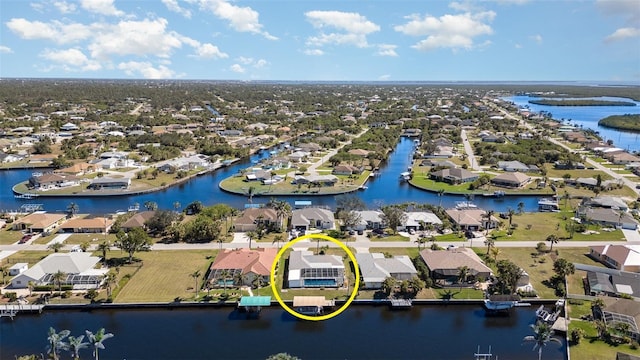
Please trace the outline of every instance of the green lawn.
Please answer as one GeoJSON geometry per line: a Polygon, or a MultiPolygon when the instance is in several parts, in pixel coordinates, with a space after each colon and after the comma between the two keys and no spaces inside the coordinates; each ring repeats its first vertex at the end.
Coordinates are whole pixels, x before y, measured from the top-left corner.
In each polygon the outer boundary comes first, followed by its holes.
{"type": "Polygon", "coordinates": [[[4,227],[6,228],[0,229],[0,245],[9,245],[17,242],[22,238],[23,234],[21,231],[17,230],[11,230],[11,223],[4,227]]]}
{"type": "Polygon", "coordinates": [[[490,236],[493,235],[497,236],[497,241],[544,241],[549,235],[554,234],[564,241],[577,241],[600,240],[617,241],[624,240],[624,236],[621,230],[616,230],[609,232],[603,231],[601,227],[593,225],[588,226],[588,230],[600,232],[597,234],[593,233],[585,234],[574,232],[573,238],[569,239],[570,234],[566,229],[566,225],[573,216],[572,213],[566,212],[533,212],[535,213],[515,214],[512,219],[512,225],[518,225],[511,236],[507,235],[508,220],[502,220],[504,224],[505,229],[490,232],[490,236]]]}
{"type": "Polygon", "coordinates": [[[571,345],[569,348],[571,359],[590,360],[609,360],[614,359],[617,352],[621,352],[638,356],[640,356],[640,349],[632,350],[628,344],[615,346],[609,345],[601,340],[597,339],[597,331],[595,327],[592,323],[585,321],[572,319],[569,325],[569,331],[576,328],[581,328],[584,332],[584,337],[578,345],[571,345]]]}
{"type": "Polygon", "coordinates": [[[548,187],[539,190],[534,182],[532,182],[523,188],[515,189],[509,189],[493,186],[489,186],[485,188],[476,190],[469,190],[469,183],[458,184],[454,185],[443,182],[436,181],[428,178],[428,168],[421,167],[425,171],[419,170],[414,172],[414,177],[408,182],[411,184],[419,188],[435,192],[443,189],[446,193],[463,194],[473,194],[478,195],[486,193],[492,193],[495,191],[503,191],[507,194],[511,193],[518,194],[528,194],[551,195],[554,193],[552,189],[548,187]]]}
{"type": "MultiPolygon", "coordinates": [[[[181,251],[153,251],[136,253],[135,257],[141,259],[144,264],[141,268],[120,291],[114,301],[119,303],[134,302],[173,301],[177,297],[184,299],[193,299],[195,295],[195,280],[189,275],[199,269],[202,274],[198,283],[199,288],[203,283],[203,278],[207,272],[208,268],[217,254],[217,250],[183,250],[181,251]]],[[[112,253],[109,257],[117,256],[112,253]]],[[[126,256],[123,252],[121,256],[126,256]]]]}

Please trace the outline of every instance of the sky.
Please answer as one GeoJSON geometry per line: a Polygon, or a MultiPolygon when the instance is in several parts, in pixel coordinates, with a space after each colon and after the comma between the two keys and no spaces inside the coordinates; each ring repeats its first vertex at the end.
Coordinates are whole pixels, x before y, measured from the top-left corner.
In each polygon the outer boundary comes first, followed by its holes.
{"type": "Polygon", "coordinates": [[[227,0],[1,0],[0,5],[0,78],[199,79],[203,80],[402,81],[588,81],[640,83],[640,0],[480,0],[474,1],[404,0],[261,0],[255,1],[227,0]]]}

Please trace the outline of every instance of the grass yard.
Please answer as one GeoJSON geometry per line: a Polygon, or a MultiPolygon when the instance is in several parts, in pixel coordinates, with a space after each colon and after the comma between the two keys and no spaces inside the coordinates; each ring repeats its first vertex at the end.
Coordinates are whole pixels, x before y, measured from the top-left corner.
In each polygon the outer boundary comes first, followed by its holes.
{"type": "Polygon", "coordinates": [[[626,344],[615,346],[610,345],[602,341],[597,338],[597,331],[594,325],[590,322],[579,320],[572,320],[569,324],[569,331],[576,328],[581,328],[584,332],[584,338],[576,345],[570,345],[569,350],[572,359],[589,360],[608,360],[615,359],[616,353],[619,352],[640,356],[640,349],[632,350],[628,343],[626,344]]]}
{"type": "MultiPolygon", "coordinates": [[[[560,212],[556,213],[548,212],[536,212],[519,215],[513,215],[512,224],[518,224],[511,237],[507,235],[506,230],[494,231],[490,233],[497,236],[496,241],[545,241],[548,235],[555,234],[563,241],[579,241],[598,240],[617,241],[624,240],[624,236],[621,230],[617,230],[609,232],[604,231],[598,226],[590,225],[587,230],[598,231],[598,234],[592,233],[586,234],[574,232],[573,238],[569,239],[570,234],[566,229],[566,224],[573,215],[567,212],[560,212]]],[[[503,220],[506,228],[508,226],[508,220],[503,220]]]]}
{"type": "MultiPolygon", "coordinates": [[[[20,251],[2,260],[0,263],[3,266],[11,267],[13,265],[17,263],[28,263],[30,268],[31,267],[38,262],[53,252],[51,251],[20,251]]],[[[7,280],[9,278],[7,275],[7,280]]]]}
{"type": "Polygon", "coordinates": [[[217,250],[199,250],[183,251],[156,251],[135,253],[135,257],[142,260],[143,266],[120,291],[114,301],[119,303],[136,302],[170,302],[177,298],[186,299],[193,299],[195,295],[195,280],[189,275],[200,269],[201,275],[198,285],[200,287],[210,265],[217,254],[217,250]]]}
{"type": "Polygon", "coordinates": [[[0,245],[9,245],[13,244],[17,242],[21,239],[24,234],[21,231],[17,230],[11,230],[11,224],[8,224],[5,228],[1,229],[0,230],[0,245]]]}

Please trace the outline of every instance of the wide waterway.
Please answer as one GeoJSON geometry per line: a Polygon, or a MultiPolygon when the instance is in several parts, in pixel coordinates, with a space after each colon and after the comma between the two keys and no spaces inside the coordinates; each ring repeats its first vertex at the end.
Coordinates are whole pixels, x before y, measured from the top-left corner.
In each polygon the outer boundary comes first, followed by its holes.
{"type": "MultiPolygon", "coordinates": [[[[100,359],[227,359],[231,358],[264,359],[273,353],[286,352],[305,359],[472,359],[479,346],[485,353],[490,345],[495,359],[537,359],[537,351],[532,351],[533,344],[521,342],[524,337],[533,333],[529,325],[535,322],[535,307],[513,309],[510,316],[488,317],[480,305],[449,305],[417,306],[405,311],[391,311],[385,306],[353,306],[334,318],[319,322],[297,320],[278,307],[264,309],[259,319],[248,319],[230,308],[151,310],[100,310],[91,312],[69,311],[46,311],[39,316],[20,315],[13,321],[5,319],[0,320],[0,359],[13,359],[15,355],[30,353],[45,353],[48,327],[58,330],[69,329],[74,336],[84,334],[85,330],[95,331],[102,327],[116,336],[104,342],[106,349],[101,351],[100,359]]],[[[543,350],[543,359],[548,360],[566,359],[566,343],[563,338],[563,346],[551,342],[543,350]]],[[[81,358],[89,358],[91,350],[80,350],[81,358]]]]}
{"type": "MultiPolygon", "coordinates": [[[[251,162],[270,155],[265,151],[260,153],[233,165],[193,179],[185,183],[157,192],[142,195],[130,196],[80,197],[47,198],[43,197],[32,200],[15,199],[10,189],[15,184],[28,179],[34,170],[14,170],[0,171],[0,210],[14,210],[26,203],[36,203],[43,204],[46,211],[65,211],[70,201],[78,204],[81,213],[109,213],[119,210],[125,210],[136,202],[142,207],[146,201],[156,202],[162,209],[172,209],[175,201],[179,202],[183,207],[196,200],[208,205],[219,203],[225,203],[240,209],[248,202],[245,196],[231,194],[221,190],[218,185],[224,179],[251,165],[251,162]]],[[[368,182],[366,190],[360,190],[354,193],[364,201],[368,207],[373,208],[381,204],[392,204],[408,202],[439,204],[440,200],[436,194],[415,188],[404,182],[399,182],[399,174],[407,170],[411,162],[411,155],[414,149],[413,140],[402,138],[386,164],[382,165],[379,175],[368,182]]],[[[525,211],[537,211],[537,196],[508,196],[500,199],[476,197],[473,202],[483,208],[496,211],[506,211],[508,207],[516,209],[519,202],[523,202],[525,211]]],[[[299,200],[311,200],[314,205],[324,205],[335,208],[335,196],[330,195],[322,196],[293,196],[279,197],[291,202],[299,200]]],[[[463,196],[444,195],[441,203],[445,207],[453,207],[455,203],[466,200],[463,196]]],[[[268,201],[269,197],[254,197],[254,203],[263,203],[268,201]]]]}
{"type": "Polygon", "coordinates": [[[640,103],[627,98],[609,97],[597,97],[588,99],[631,102],[636,104],[636,106],[552,106],[533,104],[529,103],[529,100],[538,100],[543,98],[538,97],[520,96],[504,97],[504,100],[512,102],[520,107],[528,106],[530,110],[536,112],[545,111],[551,113],[553,118],[559,120],[565,119],[567,124],[591,129],[598,132],[605,141],[610,139],[614,142],[615,146],[631,151],[640,151],[640,133],[627,132],[611,128],[602,127],[598,125],[598,121],[612,115],[635,114],[640,114],[640,103]]]}

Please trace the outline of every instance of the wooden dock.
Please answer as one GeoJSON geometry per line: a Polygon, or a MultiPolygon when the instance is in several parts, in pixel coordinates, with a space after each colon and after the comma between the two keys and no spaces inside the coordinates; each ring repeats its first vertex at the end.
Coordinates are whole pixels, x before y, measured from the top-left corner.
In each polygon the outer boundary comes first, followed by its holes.
{"type": "Polygon", "coordinates": [[[41,313],[45,305],[37,304],[5,304],[0,306],[0,318],[4,317],[8,317],[12,319],[20,312],[28,312],[32,313],[34,312],[41,313]]]}

